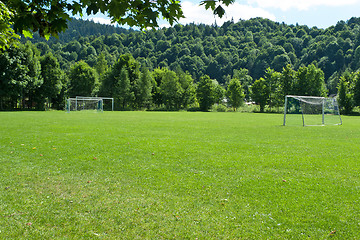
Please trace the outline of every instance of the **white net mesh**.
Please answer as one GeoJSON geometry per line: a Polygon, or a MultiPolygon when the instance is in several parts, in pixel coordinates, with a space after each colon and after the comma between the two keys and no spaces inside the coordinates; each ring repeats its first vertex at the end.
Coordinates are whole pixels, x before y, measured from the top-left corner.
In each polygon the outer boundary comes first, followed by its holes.
{"type": "Polygon", "coordinates": [[[287,97],[291,97],[300,101],[307,104],[314,105],[322,105],[323,101],[326,98],[322,97],[316,97],[300,96],[289,96],[287,97]]]}
{"type": "Polygon", "coordinates": [[[337,102],[335,98],[316,97],[304,96],[286,96],[284,115],[284,125],[293,125],[291,124],[299,125],[301,122],[303,126],[322,125],[338,125],[342,123],[337,102]]]}
{"type": "Polygon", "coordinates": [[[68,99],[67,100],[67,104],[66,109],[68,112],[73,111],[82,111],[86,110],[97,111],[102,111],[103,105],[102,107],[103,101],[103,100],[99,98],[70,98],[68,99]]]}

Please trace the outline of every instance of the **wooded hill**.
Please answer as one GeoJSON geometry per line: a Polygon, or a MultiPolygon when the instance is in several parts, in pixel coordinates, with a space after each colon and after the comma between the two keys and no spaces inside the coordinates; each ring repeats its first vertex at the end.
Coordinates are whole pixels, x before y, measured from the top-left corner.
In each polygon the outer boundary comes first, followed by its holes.
{"type": "Polygon", "coordinates": [[[69,23],[69,29],[61,35],[59,41],[52,40],[48,42],[38,43],[37,47],[41,49],[41,55],[51,50],[59,60],[61,68],[65,70],[74,62],[83,60],[93,67],[99,54],[104,53],[108,64],[112,66],[121,54],[130,53],[144,66],[150,70],[160,67],[168,67],[173,70],[180,66],[183,71],[188,71],[197,82],[204,73],[222,84],[233,75],[234,69],[244,68],[249,70],[249,74],[254,80],[264,76],[265,70],[269,67],[281,73],[283,67],[290,63],[296,71],[302,65],[313,64],[323,70],[328,89],[330,94],[336,93],[336,87],[339,75],[347,69],[355,72],[360,66],[360,18],[352,18],[347,21],[342,21],[326,29],[273,22],[267,19],[256,18],[248,20],[241,20],[235,23],[231,21],[225,23],[221,26],[216,26],[188,24],[184,26],[179,25],[154,31],[141,32],[99,24],[87,21],[75,20],[69,23]]]}
{"type": "Polygon", "coordinates": [[[360,66],[360,18],[352,18],[347,21],[342,21],[326,29],[281,23],[274,22],[267,19],[255,18],[250,20],[230,21],[226,22],[221,26],[216,26],[189,24],[184,26],[179,24],[173,27],[143,32],[131,30],[85,21],[73,19],[69,24],[68,30],[60,35],[58,39],[51,38],[48,42],[35,36],[32,40],[35,47],[28,43],[28,48],[39,49],[39,58],[51,52],[59,63],[60,69],[68,74],[76,62],[84,62],[98,71],[99,87],[107,71],[125,54],[132,55],[141,68],[145,68],[151,72],[158,68],[164,68],[178,72],[188,73],[196,84],[205,75],[215,80],[224,87],[235,77],[239,77],[239,72],[249,76],[242,79],[241,83],[248,100],[250,100],[250,88],[256,80],[266,76],[269,71],[282,72],[286,66],[295,71],[310,65],[322,70],[326,87],[326,94],[336,94],[339,80],[342,75],[357,71],[360,66]]]}

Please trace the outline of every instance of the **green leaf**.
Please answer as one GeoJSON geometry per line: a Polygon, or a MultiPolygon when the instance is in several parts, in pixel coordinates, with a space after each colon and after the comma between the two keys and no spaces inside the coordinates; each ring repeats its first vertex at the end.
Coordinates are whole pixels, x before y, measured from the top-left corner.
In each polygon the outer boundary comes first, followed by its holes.
{"type": "Polygon", "coordinates": [[[208,10],[210,7],[213,11],[214,10],[216,5],[216,1],[212,0],[203,0],[205,1],[201,1],[200,5],[205,5],[205,9],[208,10]]]}
{"type": "Polygon", "coordinates": [[[87,10],[87,14],[89,15],[92,14],[96,14],[98,11],[99,10],[96,4],[97,3],[92,3],[88,6],[87,10]]]}
{"type": "Polygon", "coordinates": [[[225,11],[221,5],[219,5],[214,11],[214,15],[218,15],[221,19],[225,13],[225,11]]]}
{"type": "Polygon", "coordinates": [[[231,4],[235,3],[235,0],[221,0],[218,2],[221,2],[227,6],[229,6],[231,4]]]}
{"type": "Polygon", "coordinates": [[[45,39],[48,41],[51,35],[52,34],[47,33],[45,34],[44,35],[45,39]]]}
{"type": "Polygon", "coordinates": [[[33,36],[32,32],[31,32],[27,30],[22,30],[22,35],[23,33],[24,37],[29,38],[33,38],[33,36]]]}

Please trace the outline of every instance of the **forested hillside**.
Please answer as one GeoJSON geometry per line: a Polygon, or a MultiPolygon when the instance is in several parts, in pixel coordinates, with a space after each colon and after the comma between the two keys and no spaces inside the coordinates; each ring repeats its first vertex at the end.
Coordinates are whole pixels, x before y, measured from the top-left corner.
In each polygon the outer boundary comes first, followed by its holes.
{"type": "Polygon", "coordinates": [[[34,33],[33,39],[25,38],[21,39],[23,43],[29,40],[33,43],[41,42],[45,42],[49,45],[59,42],[63,44],[69,42],[73,40],[78,40],[80,37],[85,36],[98,35],[96,36],[105,35],[110,35],[114,33],[118,34],[125,33],[125,34],[135,31],[131,29],[126,29],[121,27],[117,27],[110,25],[102,24],[91,21],[72,18],[72,20],[67,22],[68,26],[67,31],[59,33],[58,38],[50,37],[48,41],[41,37],[38,33],[34,33]]]}
{"type": "Polygon", "coordinates": [[[234,69],[247,68],[252,79],[257,79],[263,76],[267,66],[279,72],[288,64],[292,65],[295,70],[301,66],[313,63],[324,71],[326,83],[334,73],[341,73],[347,68],[354,71],[358,69],[360,56],[360,19],[353,18],[346,22],[341,22],[324,30],[313,27],[288,25],[274,22],[266,19],[258,18],[244,21],[235,22],[227,22],[222,26],[197,25],[193,24],[184,26],[180,25],[155,31],[140,32],[136,31],[130,31],[105,25],[92,23],[94,27],[85,27],[90,22],[74,20],[65,34],[60,34],[60,42],[51,41],[47,44],[57,57],[64,70],[69,62],[83,60],[94,67],[94,57],[103,52],[108,62],[111,66],[121,54],[130,53],[142,64],[151,70],[160,67],[168,67],[173,70],[178,66],[187,71],[197,80],[202,75],[206,74],[224,84],[228,76],[232,76],[234,69]]]}
{"type": "MultiPolygon", "coordinates": [[[[38,70],[29,70],[27,75],[39,76],[39,82],[43,81],[48,75],[43,73],[41,61],[45,61],[45,56],[58,64],[62,86],[54,98],[58,98],[59,106],[63,98],[72,95],[81,95],[72,90],[71,76],[76,79],[75,68],[86,68],[89,74],[94,76],[93,86],[88,95],[115,94],[108,86],[110,75],[121,74],[121,70],[113,67],[128,68],[122,74],[129,77],[130,94],[128,107],[134,108],[155,105],[166,105],[163,100],[156,101],[154,97],[155,92],[162,82],[156,72],[174,72],[177,78],[184,75],[191,78],[190,82],[199,83],[201,79],[208,78],[226,90],[232,79],[238,79],[246,100],[250,101],[256,99],[251,90],[256,80],[264,79],[270,95],[274,92],[274,86],[280,91],[279,98],[284,94],[291,93],[306,94],[305,89],[310,87],[302,79],[304,70],[309,76],[315,72],[319,88],[317,94],[328,95],[337,93],[339,82],[342,76],[347,79],[344,86],[346,93],[351,100],[356,93],[356,72],[360,66],[360,18],[352,18],[346,22],[342,21],[326,29],[296,25],[289,25],[260,18],[227,22],[220,26],[198,25],[194,24],[182,25],[144,32],[112,27],[81,20],[73,20],[65,33],[60,34],[59,39],[52,39],[47,42],[35,36],[31,43],[27,43],[17,49],[10,49],[1,55],[2,61],[9,62],[10,58],[19,59],[19,55],[25,58],[21,64],[39,59],[38,70]],[[135,86],[145,72],[150,72],[149,77],[151,92],[146,104],[135,104],[136,93],[135,86]],[[292,90],[284,90],[284,70],[291,71],[292,90]],[[132,63],[120,63],[126,59],[132,63]],[[304,90],[299,90],[300,84],[304,90]],[[130,74],[133,70],[137,74],[130,74]]],[[[3,104],[13,97],[1,90],[3,104]]],[[[15,72],[4,67],[1,71],[8,77],[12,74],[18,76],[15,72]]],[[[181,104],[170,108],[184,108],[189,104],[181,104]]],[[[199,102],[199,96],[195,95],[192,104],[199,102]]],[[[32,80],[31,86],[37,90],[36,80],[32,80]]],[[[265,105],[277,105],[267,99],[265,105]]],[[[5,83],[6,79],[1,84],[9,88],[5,83]]],[[[352,100],[352,106],[358,104],[352,100]]],[[[158,89],[162,94],[165,90],[158,89]]],[[[17,103],[12,103],[13,108],[17,103]]],[[[183,88],[180,92],[186,92],[183,88]]]]}

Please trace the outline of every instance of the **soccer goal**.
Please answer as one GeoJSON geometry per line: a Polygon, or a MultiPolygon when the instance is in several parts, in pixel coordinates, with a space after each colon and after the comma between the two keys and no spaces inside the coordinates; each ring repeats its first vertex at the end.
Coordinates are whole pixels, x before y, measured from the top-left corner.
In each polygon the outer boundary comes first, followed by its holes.
{"type": "MultiPolygon", "coordinates": [[[[68,98],[66,101],[66,111],[69,112],[73,111],[94,110],[100,112],[104,111],[104,102],[110,100],[111,100],[111,110],[113,110],[114,106],[114,102],[113,98],[95,97],[85,97],[77,96],[74,98],[68,98]]],[[[109,107],[105,108],[109,110],[109,107]]],[[[109,106],[110,104],[105,103],[109,106]]]]}
{"type": "Polygon", "coordinates": [[[298,125],[302,123],[303,126],[312,126],[335,125],[341,125],[342,123],[341,117],[339,111],[339,107],[336,98],[319,97],[309,96],[301,96],[287,95],[285,98],[284,114],[284,118],[283,125],[298,125]]]}

